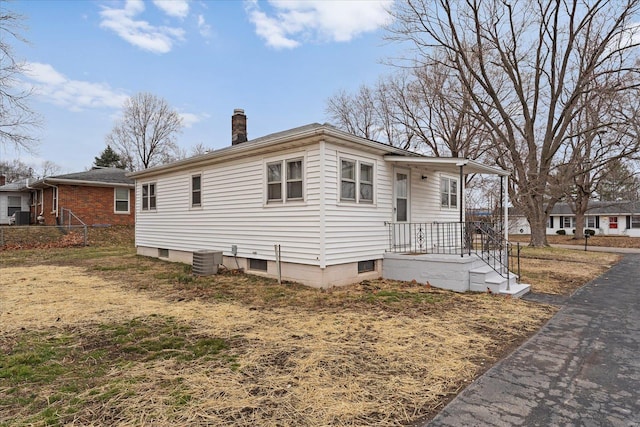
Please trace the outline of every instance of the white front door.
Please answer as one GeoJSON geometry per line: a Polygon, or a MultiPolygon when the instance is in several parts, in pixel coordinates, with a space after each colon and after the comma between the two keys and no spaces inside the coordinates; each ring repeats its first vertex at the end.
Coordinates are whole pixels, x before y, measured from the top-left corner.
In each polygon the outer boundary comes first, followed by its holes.
{"type": "Polygon", "coordinates": [[[406,169],[395,169],[394,174],[395,174],[394,183],[394,222],[409,222],[410,214],[410,172],[406,169]]]}
{"type": "Polygon", "coordinates": [[[410,172],[406,169],[394,169],[394,194],[393,209],[394,213],[393,218],[394,222],[393,226],[393,245],[396,250],[410,251],[412,239],[410,224],[410,172]]]}

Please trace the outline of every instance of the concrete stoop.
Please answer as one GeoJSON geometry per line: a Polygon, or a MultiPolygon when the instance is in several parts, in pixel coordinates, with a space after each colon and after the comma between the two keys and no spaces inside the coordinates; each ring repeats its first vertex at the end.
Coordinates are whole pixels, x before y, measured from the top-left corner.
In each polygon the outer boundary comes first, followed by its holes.
{"type": "Polygon", "coordinates": [[[517,299],[530,291],[530,285],[527,284],[517,283],[518,277],[510,272],[508,278],[504,277],[496,272],[490,267],[486,265],[481,267],[476,268],[469,271],[470,279],[470,291],[481,292],[489,292],[495,294],[508,295],[517,299]]]}

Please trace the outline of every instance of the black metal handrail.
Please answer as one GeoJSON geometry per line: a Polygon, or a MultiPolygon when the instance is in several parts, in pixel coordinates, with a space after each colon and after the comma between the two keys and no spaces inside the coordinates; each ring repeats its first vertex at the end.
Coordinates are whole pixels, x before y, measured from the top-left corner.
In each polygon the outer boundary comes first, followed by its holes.
{"type": "Polygon", "coordinates": [[[481,259],[496,272],[505,278],[509,277],[510,244],[504,239],[501,227],[485,222],[434,222],[432,223],[387,223],[389,239],[388,252],[424,254],[437,254],[458,255],[462,256],[474,254],[481,259]]]}

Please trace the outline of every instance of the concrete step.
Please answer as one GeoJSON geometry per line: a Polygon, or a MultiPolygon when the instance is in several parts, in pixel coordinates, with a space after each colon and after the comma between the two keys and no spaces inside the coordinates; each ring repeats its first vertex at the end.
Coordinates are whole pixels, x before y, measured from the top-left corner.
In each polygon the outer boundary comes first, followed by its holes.
{"type": "Polygon", "coordinates": [[[531,287],[532,286],[528,284],[517,283],[509,285],[509,289],[507,289],[500,291],[499,295],[509,296],[513,298],[519,298],[526,294],[530,292],[531,287]]]}

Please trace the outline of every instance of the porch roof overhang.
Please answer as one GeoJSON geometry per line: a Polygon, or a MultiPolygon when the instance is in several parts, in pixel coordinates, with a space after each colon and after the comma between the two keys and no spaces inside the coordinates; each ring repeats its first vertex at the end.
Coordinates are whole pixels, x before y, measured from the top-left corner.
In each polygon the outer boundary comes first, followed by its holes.
{"type": "Polygon", "coordinates": [[[402,166],[408,167],[412,166],[423,167],[453,174],[457,174],[462,166],[465,174],[486,174],[504,176],[510,175],[509,172],[500,168],[488,166],[473,160],[461,158],[424,157],[418,156],[414,157],[389,155],[384,158],[388,162],[402,166]]]}

